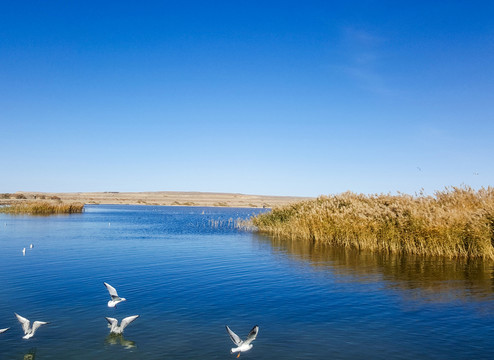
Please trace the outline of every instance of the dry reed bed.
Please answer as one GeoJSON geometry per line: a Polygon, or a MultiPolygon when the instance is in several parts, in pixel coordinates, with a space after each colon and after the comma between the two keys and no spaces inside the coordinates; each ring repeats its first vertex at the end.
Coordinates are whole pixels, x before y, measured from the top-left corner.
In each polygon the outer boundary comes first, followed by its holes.
{"type": "Polygon", "coordinates": [[[477,190],[465,186],[447,188],[443,191],[437,191],[433,196],[400,194],[396,195],[365,195],[348,192],[331,196],[322,196],[316,199],[275,208],[270,212],[256,216],[251,220],[260,232],[289,238],[336,245],[352,248],[424,255],[494,259],[494,188],[490,187],[477,190]]]}
{"type": "Polygon", "coordinates": [[[33,201],[31,202],[25,202],[11,205],[0,208],[0,212],[12,214],[20,214],[41,215],[62,214],[79,213],[83,213],[84,204],[78,203],[54,203],[38,201],[33,201]]]}

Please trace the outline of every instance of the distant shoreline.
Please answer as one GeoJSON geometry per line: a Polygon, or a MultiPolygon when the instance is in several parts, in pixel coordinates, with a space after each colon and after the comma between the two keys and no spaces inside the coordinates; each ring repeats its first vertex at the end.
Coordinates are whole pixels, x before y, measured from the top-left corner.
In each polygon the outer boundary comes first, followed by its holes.
{"type": "Polygon", "coordinates": [[[66,203],[101,204],[149,205],[174,206],[193,206],[216,207],[270,208],[315,198],[305,197],[253,195],[234,193],[185,192],[166,191],[148,192],[76,192],[66,193],[30,192],[21,191],[13,193],[0,193],[0,204],[14,204],[27,201],[40,200],[48,200],[66,203]]]}

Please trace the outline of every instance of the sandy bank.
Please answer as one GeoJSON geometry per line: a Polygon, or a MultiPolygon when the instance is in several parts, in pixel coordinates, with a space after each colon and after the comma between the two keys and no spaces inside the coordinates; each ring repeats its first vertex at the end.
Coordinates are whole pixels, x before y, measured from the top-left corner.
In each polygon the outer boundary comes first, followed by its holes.
{"type": "Polygon", "coordinates": [[[188,206],[208,206],[270,208],[276,206],[283,205],[308,199],[307,197],[275,196],[249,195],[234,193],[183,192],[161,191],[163,192],[87,192],[65,193],[25,192],[22,191],[10,194],[4,194],[0,200],[0,204],[6,204],[31,200],[55,200],[64,202],[80,202],[86,204],[121,204],[144,205],[188,206]]]}

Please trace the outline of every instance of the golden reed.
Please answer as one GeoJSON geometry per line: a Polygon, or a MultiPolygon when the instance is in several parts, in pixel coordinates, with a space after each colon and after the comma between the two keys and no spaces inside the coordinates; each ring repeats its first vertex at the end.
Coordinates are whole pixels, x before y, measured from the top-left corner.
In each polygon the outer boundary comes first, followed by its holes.
{"type": "Polygon", "coordinates": [[[375,250],[388,252],[438,256],[494,259],[494,188],[490,187],[476,190],[466,186],[447,188],[443,191],[436,191],[433,196],[427,196],[422,193],[414,196],[405,194],[391,195],[382,194],[366,195],[349,192],[330,196],[321,196],[315,199],[275,208],[270,212],[258,215],[251,220],[260,232],[288,238],[342,246],[351,248],[375,250]]]}
{"type": "Polygon", "coordinates": [[[9,205],[4,207],[0,207],[0,212],[12,214],[19,214],[42,215],[60,214],[79,213],[83,213],[84,204],[78,203],[54,203],[38,201],[32,201],[30,202],[24,202],[17,204],[9,205]]]}

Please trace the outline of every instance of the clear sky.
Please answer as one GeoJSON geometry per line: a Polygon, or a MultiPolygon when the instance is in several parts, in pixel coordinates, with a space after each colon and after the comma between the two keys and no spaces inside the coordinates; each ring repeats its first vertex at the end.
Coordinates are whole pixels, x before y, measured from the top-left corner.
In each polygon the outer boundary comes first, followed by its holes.
{"type": "Polygon", "coordinates": [[[313,196],[351,191],[361,193],[416,192],[423,188],[427,193],[463,184],[475,187],[494,185],[494,1],[179,1],[4,1],[0,2],[0,131],[1,159],[0,192],[31,191],[194,191],[313,196]]]}

